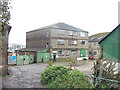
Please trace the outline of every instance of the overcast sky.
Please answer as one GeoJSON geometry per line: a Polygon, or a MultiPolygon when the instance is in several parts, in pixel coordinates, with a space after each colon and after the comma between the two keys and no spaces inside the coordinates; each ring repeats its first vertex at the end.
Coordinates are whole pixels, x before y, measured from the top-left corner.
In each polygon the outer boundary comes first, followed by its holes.
{"type": "Polygon", "coordinates": [[[12,4],[11,4],[13,8],[11,12],[11,19],[10,21],[12,28],[10,33],[9,42],[10,43],[26,44],[26,32],[29,31],[45,26],[56,23],[61,22],[68,24],[81,29],[88,31],[90,35],[103,32],[109,32],[113,30],[118,24],[118,1],[120,0],[12,0],[12,4]]]}

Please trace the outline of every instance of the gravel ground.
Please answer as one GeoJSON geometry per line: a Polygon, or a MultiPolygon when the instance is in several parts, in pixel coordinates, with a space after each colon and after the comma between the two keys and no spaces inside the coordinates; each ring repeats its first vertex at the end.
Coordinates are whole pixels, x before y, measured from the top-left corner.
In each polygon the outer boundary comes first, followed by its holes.
{"type": "Polygon", "coordinates": [[[2,82],[3,84],[2,83],[2,88],[44,88],[44,87],[40,82],[40,73],[44,71],[47,65],[48,64],[42,64],[38,63],[40,64],[34,64],[28,65],[18,66],[10,67],[11,72],[11,76],[9,77],[4,77],[2,82]]]}
{"type": "MultiPolygon", "coordinates": [[[[86,74],[92,75],[90,74],[92,74],[92,70],[91,69],[93,66],[93,62],[95,62],[95,60],[83,60],[75,62],[78,64],[74,65],[74,68],[80,70],[80,71],[85,73],[86,74]]],[[[62,65],[69,66],[69,63],[71,62],[55,62],[54,65],[62,65]]]]}
{"type": "MultiPolygon", "coordinates": [[[[47,66],[47,64],[39,63],[38,64],[34,64],[19,66],[14,66],[10,67],[11,73],[12,74],[8,77],[4,77],[2,81],[2,87],[5,88],[45,88],[40,82],[40,73],[44,71],[47,66]]],[[[84,74],[88,74],[91,75],[92,74],[92,70],[91,69],[93,66],[93,62],[95,62],[95,60],[85,60],[81,61],[77,61],[77,63],[74,67],[82,72],[86,73],[84,74]]],[[[53,65],[64,65],[68,67],[70,62],[57,62],[53,63],[53,65]]],[[[0,80],[1,82],[1,78],[0,80]]]]}

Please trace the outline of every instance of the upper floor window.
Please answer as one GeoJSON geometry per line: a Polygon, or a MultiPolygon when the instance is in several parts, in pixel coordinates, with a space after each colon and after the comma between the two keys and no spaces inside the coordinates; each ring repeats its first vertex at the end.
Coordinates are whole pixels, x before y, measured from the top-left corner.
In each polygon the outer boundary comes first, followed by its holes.
{"type": "Polygon", "coordinates": [[[58,34],[64,34],[64,30],[58,30],[58,34]]]}
{"type": "Polygon", "coordinates": [[[86,41],[84,40],[80,40],[80,44],[83,45],[87,44],[86,43],[86,41]]]}
{"type": "Polygon", "coordinates": [[[60,50],[58,51],[58,55],[64,55],[64,51],[60,50]]]}
{"type": "Polygon", "coordinates": [[[49,37],[49,32],[47,32],[47,37],[49,37]]]}
{"type": "Polygon", "coordinates": [[[69,35],[77,36],[77,32],[75,31],[69,31],[69,35]]]}
{"type": "Polygon", "coordinates": [[[72,35],[72,31],[69,31],[69,35],[72,35]]]}
{"type": "Polygon", "coordinates": [[[60,39],[58,39],[58,45],[64,45],[64,40],[60,39]]]}
{"type": "Polygon", "coordinates": [[[46,48],[48,48],[48,43],[46,43],[46,48]]]}
{"type": "Polygon", "coordinates": [[[73,40],[68,40],[68,44],[71,45],[77,45],[77,41],[73,40]]]}
{"type": "Polygon", "coordinates": [[[77,36],[77,32],[75,30],[73,33],[74,36],[77,36]]]}
{"type": "Polygon", "coordinates": [[[81,36],[84,37],[85,37],[86,33],[85,32],[81,32],[81,36]]]}

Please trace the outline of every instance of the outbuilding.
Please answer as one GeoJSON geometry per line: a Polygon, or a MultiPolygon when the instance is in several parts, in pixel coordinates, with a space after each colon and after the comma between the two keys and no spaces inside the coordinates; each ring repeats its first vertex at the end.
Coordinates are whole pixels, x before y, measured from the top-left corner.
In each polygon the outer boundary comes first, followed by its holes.
{"type": "Polygon", "coordinates": [[[100,58],[102,59],[106,58],[110,58],[117,61],[118,62],[120,62],[120,23],[118,26],[105,37],[99,42],[100,48],[100,54],[101,54],[100,58]]]}

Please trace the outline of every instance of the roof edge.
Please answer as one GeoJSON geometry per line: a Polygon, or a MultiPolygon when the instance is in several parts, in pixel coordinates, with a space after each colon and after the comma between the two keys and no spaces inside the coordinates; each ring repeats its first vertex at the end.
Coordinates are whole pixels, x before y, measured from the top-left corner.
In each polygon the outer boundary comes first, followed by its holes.
{"type": "Polygon", "coordinates": [[[110,33],[113,33],[120,25],[119,23],[118,26],[114,29],[106,36],[101,40],[97,43],[99,44],[110,35],[112,34],[110,33]]]}

